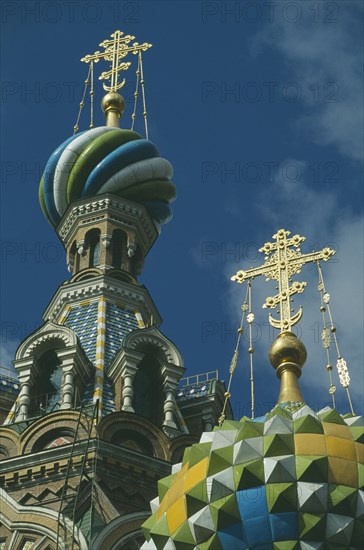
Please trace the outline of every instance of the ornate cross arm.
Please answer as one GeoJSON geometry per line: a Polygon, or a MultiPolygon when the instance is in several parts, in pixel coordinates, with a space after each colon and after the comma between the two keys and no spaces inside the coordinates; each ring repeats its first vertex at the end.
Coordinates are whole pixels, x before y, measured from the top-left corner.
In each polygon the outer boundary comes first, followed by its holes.
{"type": "Polygon", "coordinates": [[[273,243],[268,242],[264,244],[265,245],[258,250],[267,255],[273,251],[278,249],[277,248],[282,246],[282,241],[284,241],[286,246],[293,246],[297,247],[306,240],[306,237],[301,236],[297,234],[292,237],[288,239],[286,238],[291,232],[281,229],[272,237],[277,239],[277,242],[273,243]]]}
{"type": "MultiPolygon", "coordinates": [[[[282,298],[282,294],[283,294],[283,298],[287,298],[285,292],[284,292],[271,297],[267,297],[265,302],[262,307],[265,308],[274,308],[278,306],[282,298]]],[[[304,290],[307,284],[306,282],[294,282],[291,287],[289,287],[287,294],[289,297],[297,293],[303,293],[304,290]]]]}
{"type": "Polygon", "coordinates": [[[335,251],[327,247],[320,251],[305,254],[301,254],[299,246],[306,238],[299,235],[287,238],[291,233],[281,228],[273,237],[277,241],[272,243],[268,242],[258,251],[265,253],[265,262],[262,266],[244,271],[240,270],[232,278],[232,280],[241,283],[260,275],[264,275],[267,281],[271,279],[278,281],[278,292],[275,296],[267,298],[263,306],[265,308],[275,308],[279,306],[280,319],[274,319],[271,314],[269,318],[271,325],[276,328],[280,328],[281,332],[291,330],[291,327],[299,321],[302,316],[302,308],[300,307],[297,313],[291,315],[293,311],[290,306],[291,304],[291,296],[297,293],[302,293],[307,283],[305,282],[295,282],[290,286],[291,278],[293,275],[300,272],[302,267],[307,263],[321,260],[326,261],[330,259],[335,253],[335,251]]]}
{"type": "Polygon", "coordinates": [[[143,51],[147,51],[153,45],[146,42],[142,44],[135,42],[129,46],[130,42],[136,38],[131,35],[124,35],[123,31],[117,30],[111,36],[113,40],[106,39],[98,45],[104,49],[104,51],[97,51],[93,54],[89,54],[83,57],[80,61],[87,63],[93,62],[96,63],[101,59],[111,62],[111,67],[109,71],[103,72],[99,78],[101,80],[106,80],[110,79],[110,85],[103,84],[104,89],[110,92],[114,92],[123,87],[125,83],[125,78],[119,84],[118,79],[119,72],[123,70],[127,70],[131,64],[130,62],[122,63],[118,62],[130,53],[135,55],[143,51]]]}
{"type": "Polygon", "coordinates": [[[256,276],[263,275],[267,275],[268,269],[268,265],[266,262],[264,265],[256,268],[252,268],[246,271],[240,270],[233,276],[232,275],[231,280],[240,283],[242,283],[247,280],[255,278],[256,276]]]}
{"type": "MultiPolygon", "coordinates": [[[[104,83],[103,85],[104,89],[110,91],[116,91],[120,89],[124,86],[125,82],[125,78],[119,83],[115,83],[112,87],[107,87],[104,83]]],[[[113,69],[108,70],[110,71],[103,71],[99,77],[99,80],[106,80],[110,78],[112,79],[113,77],[113,69]]],[[[126,70],[130,67],[131,63],[129,62],[123,62],[117,67],[116,71],[126,70]]]]}

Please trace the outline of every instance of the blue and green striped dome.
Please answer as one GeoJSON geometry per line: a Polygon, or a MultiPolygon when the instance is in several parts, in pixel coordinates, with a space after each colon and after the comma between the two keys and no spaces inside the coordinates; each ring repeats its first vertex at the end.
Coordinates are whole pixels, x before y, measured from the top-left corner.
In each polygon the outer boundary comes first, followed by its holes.
{"type": "Polygon", "coordinates": [[[119,196],[144,205],[153,219],[160,224],[167,223],[172,218],[172,210],[170,204],[176,197],[176,188],[170,179],[173,175],[173,168],[167,160],[161,157],[157,148],[152,142],[145,140],[139,133],[129,130],[104,126],[79,133],[66,140],[52,153],[46,165],[39,187],[39,198],[42,209],[47,219],[53,226],[57,225],[70,203],[76,200],[106,193],[113,193],[119,196]]]}

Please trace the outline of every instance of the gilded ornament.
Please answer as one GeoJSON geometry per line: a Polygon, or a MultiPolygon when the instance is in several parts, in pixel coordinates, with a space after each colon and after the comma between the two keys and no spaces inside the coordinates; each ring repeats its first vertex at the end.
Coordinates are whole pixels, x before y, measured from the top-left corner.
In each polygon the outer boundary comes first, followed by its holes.
{"type": "Polygon", "coordinates": [[[301,254],[299,246],[306,238],[299,235],[295,235],[289,239],[290,232],[281,228],[272,238],[277,242],[267,242],[258,250],[265,254],[265,262],[262,266],[244,271],[240,270],[230,279],[240,283],[260,275],[264,275],[267,281],[272,279],[278,281],[278,294],[272,297],[268,296],[262,308],[275,308],[279,306],[280,319],[276,319],[270,314],[269,321],[272,326],[281,330],[281,332],[290,330],[302,317],[302,306],[295,314],[291,308],[291,298],[294,294],[303,292],[307,282],[294,282],[290,287],[291,277],[295,274],[300,273],[302,267],[309,262],[317,262],[321,260],[327,261],[330,257],[334,255],[336,251],[327,247],[320,251],[306,254],[301,254]]]}
{"type": "Polygon", "coordinates": [[[322,340],[324,348],[327,349],[330,347],[331,339],[331,335],[329,329],[326,327],[325,327],[322,332],[322,340]]]}
{"type": "Polygon", "coordinates": [[[111,62],[111,69],[101,73],[98,80],[110,80],[109,85],[103,84],[104,89],[109,92],[116,92],[125,85],[125,78],[119,83],[119,72],[128,70],[131,64],[130,62],[119,62],[130,53],[136,55],[151,48],[152,44],[146,43],[140,44],[136,42],[129,44],[136,38],[131,35],[124,35],[123,31],[118,30],[111,34],[112,40],[108,39],[99,44],[105,51],[97,51],[93,54],[89,54],[83,57],[80,61],[87,63],[91,62],[96,63],[101,59],[111,62]]]}
{"type": "Polygon", "coordinates": [[[346,388],[349,386],[350,381],[350,377],[348,371],[347,364],[344,358],[340,357],[339,357],[337,361],[337,368],[339,376],[340,383],[346,388]]]}

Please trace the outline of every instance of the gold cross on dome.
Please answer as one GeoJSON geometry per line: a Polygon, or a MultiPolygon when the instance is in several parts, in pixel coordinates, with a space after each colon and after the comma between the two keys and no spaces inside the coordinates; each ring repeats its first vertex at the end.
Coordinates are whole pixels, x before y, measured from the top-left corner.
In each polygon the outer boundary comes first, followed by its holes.
{"type": "Polygon", "coordinates": [[[91,62],[96,63],[101,59],[111,62],[111,69],[102,73],[99,78],[99,80],[110,80],[110,84],[108,87],[104,82],[103,85],[104,89],[109,92],[115,92],[123,87],[125,83],[125,78],[120,82],[118,82],[119,76],[119,72],[123,70],[127,70],[131,64],[130,62],[118,62],[130,53],[136,55],[151,48],[152,44],[147,43],[139,44],[137,41],[130,45],[129,44],[136,38],[131,35],[124,35],[123,31],[118,30],[111,34],[112,40],[107,39],[98,45],[105,49],[103,52],[97,51],[93,54],[89,54],[82,58],[81,61],[87,63],[91,62]]]}
{"type": "Polygon", "coordinates": [[[267,281],[272,279],[278,281],[278,293],[274,296],[266,298],[263,308],[275,308],[279,306],[280,319],[275,319],[270,313],[269,321],[272,326],[282,331],[290,331],[292,326],[296,324],[302,317],[302,306],[294,315],[291,306],[291,296],[297,293],[302,293],[307,283],[305,282],[293,282],[290,287],[291,278],[294,274],[299,273],[304,264],[321,260],[327,261],[337,252],[327,247],[319,251],[306,254],[302,254],[299,247],[306,238],[299,235],[295,235],[289,239],[290,232],[280,228],[272,238],[277,242],[267,242],[258,250],[265,254],[265,262],[262,266],[244,271],[240,270],[231,279],[236,282],[241,283],[260,275],[264,275],[267,281]]]}

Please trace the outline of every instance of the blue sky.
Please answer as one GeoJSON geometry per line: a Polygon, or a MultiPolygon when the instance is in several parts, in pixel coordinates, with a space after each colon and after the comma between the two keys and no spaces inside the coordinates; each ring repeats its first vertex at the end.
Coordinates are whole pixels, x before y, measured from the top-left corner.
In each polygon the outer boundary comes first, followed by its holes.
{"type": "MultiPolygon", "coordinates": [[[[350,388],[356,410],[362,409],[363,381],[363,131],[363,35],[362,30],[363,2],[292,1],[261,2],[139,1],[53,2],[2,2],[2,87],[2,183],[2,292],[1,309],[2,365],[8,367],[19,341],[41,324],[41,316],[57,287],[68,277],[63,252],[56,235],[43,216],[38,203],[38,180],[51,151],[72,134],[87,68],[79,58],[98,49],[98,44],[116,29],[135,35],[137,42],[151,42],[154,47],[144,55],[144,64],[150,137],[173,166],[178,193],[172,222],[163,227],[161,236],[147,258],[141,281],[147,286],[164,320],[162,330],[181,349],[188,375],[218,369],[221,378],[227,379],[244,289],[229,279],[237,270],[259,265],[265,260],[258,250],[281,227],[306,236],[303,253],[329,245],[338,251],[333,261],[323,267],[342,354],[348,363],[352,381],[350,388]]],[[[329,403],[326,360],[322,344],[316,268],[309,264],[295,279],[309,281],[305,294],[296,298],[295,305],[304,305],[304,315],[297,329],[308,350],[308,358],[300,384],[307,402],[317,409],[329,403]]],[[[266,296],[275,293],[274,284],[256,279],[253,290],[255,367],[257,413],[266,411],[276,400],[279,384],[266,356],[273,335],[267,323],[267,311],[260,308],[266,296]]],[[[237,417],[250,413],[247,341],[244,337],[231,402],[237,417]]],[[[133,72],[130,68],[122,126],[130,128],[133,72]]],[[[339,411],[349,411],[346,397],[335,375],[339,411]]],[[[104,124],[99,102],[102,92],[99,84],[95,102],[96,124],[104,124]]],[[[81,120],[81,130],[89,127],[86,112],[81,120]]],[[[140,115],[137,130],[143,129],[140,115]]]]}

